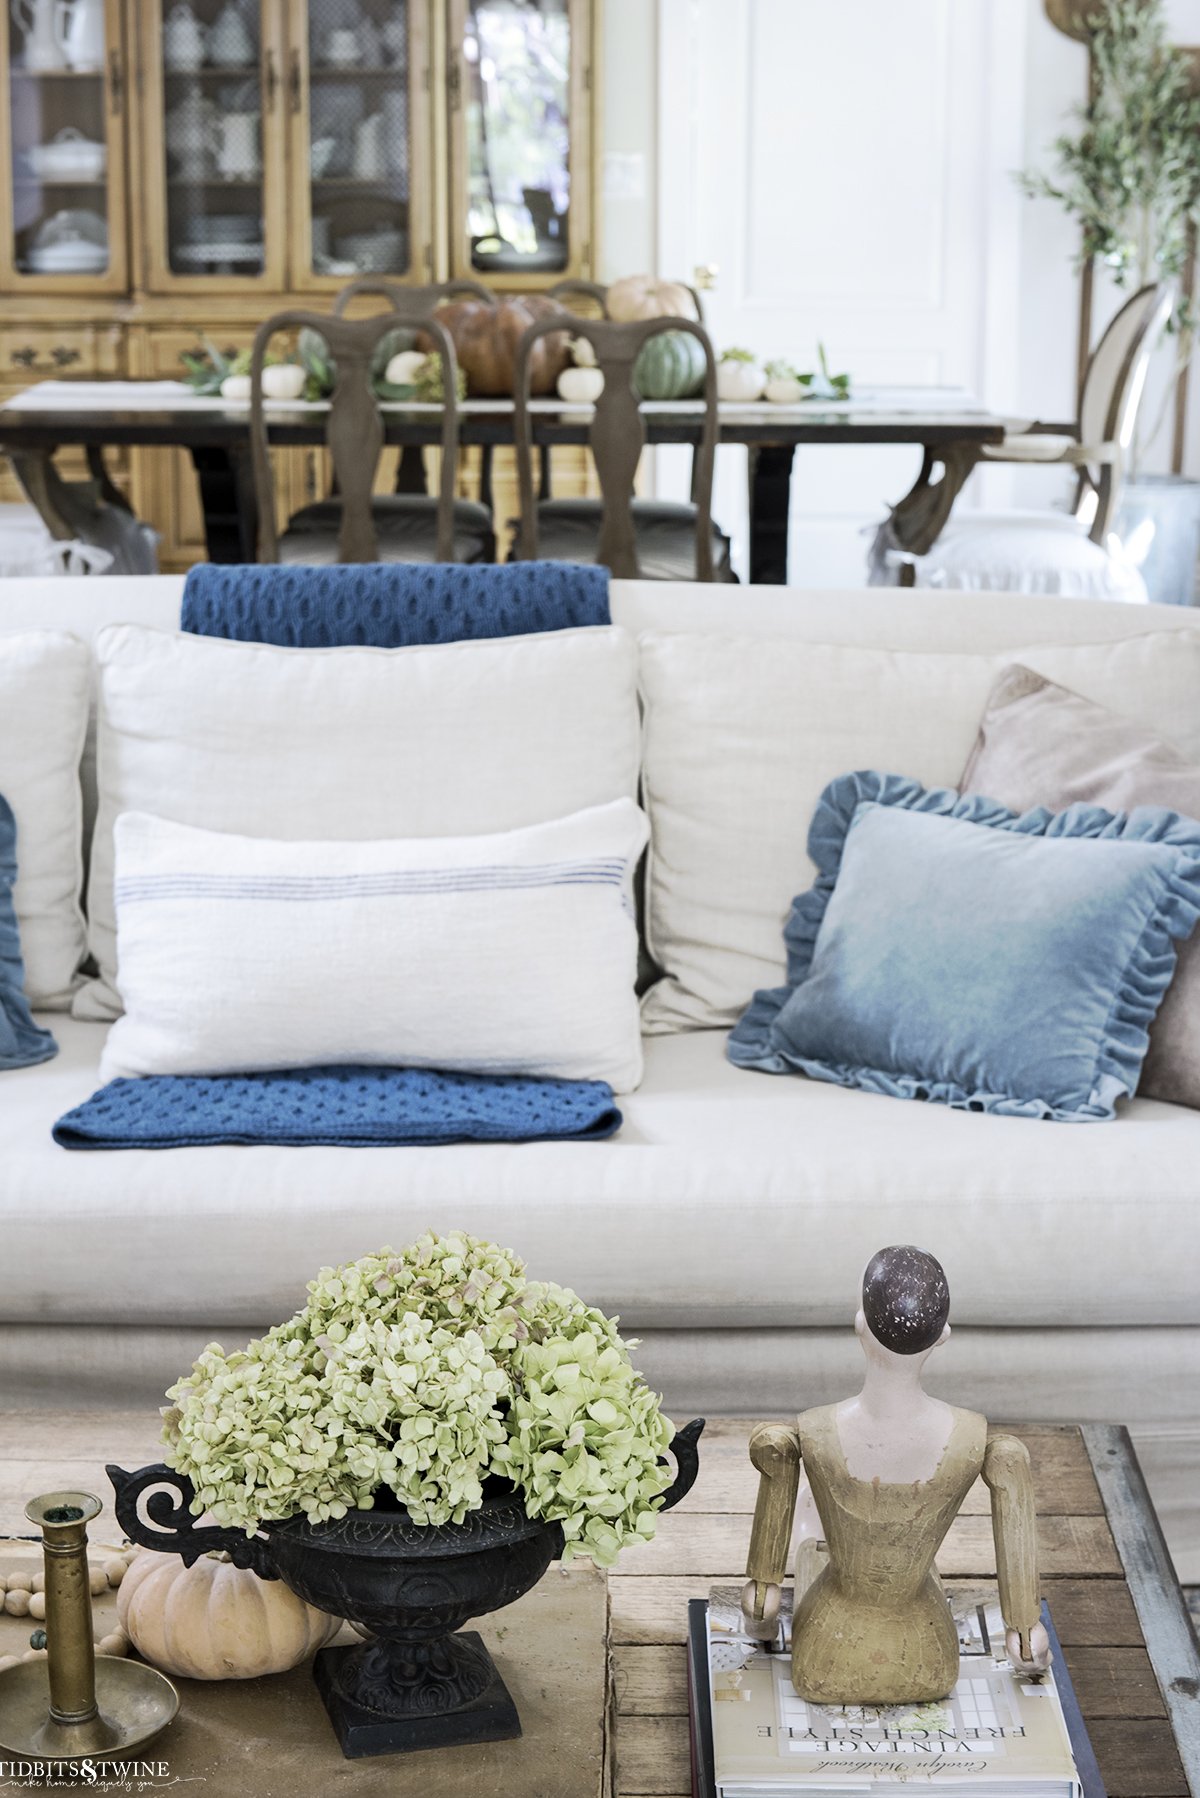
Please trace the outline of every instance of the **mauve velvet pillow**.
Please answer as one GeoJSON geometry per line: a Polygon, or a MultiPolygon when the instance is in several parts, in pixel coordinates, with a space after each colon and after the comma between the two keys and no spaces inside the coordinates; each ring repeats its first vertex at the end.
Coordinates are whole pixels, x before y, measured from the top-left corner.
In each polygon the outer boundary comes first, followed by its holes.
{"type": "MultiPolygon", "coordinates": [[[[1200,820],[1200,769],[1139,725],[1017,664],[1002,672],[990,694],[975,744],[958,784],[960,792],[983,795],[1020,814],[1040,805],[1057,812],[1079,801],[1123,812],[1142,805],[1159,807],[1200,820]]],[[[1150,1046],[1137,1090],[1140,1095],[1200,1109],[1200,931],[1180,946],[1176,973],[1150,1033],[1150,1046]]]]}

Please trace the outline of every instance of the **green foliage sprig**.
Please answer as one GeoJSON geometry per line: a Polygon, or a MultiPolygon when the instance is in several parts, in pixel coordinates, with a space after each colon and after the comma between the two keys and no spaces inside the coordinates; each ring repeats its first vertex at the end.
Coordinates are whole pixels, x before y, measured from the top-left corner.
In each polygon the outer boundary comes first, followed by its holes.
{"type": "Polygon", "coordinates": [[[387,1249],[316,1277],[303,1310],[239,1352],[211,1344],[167,1395],[173,1404],[164,1414],[165,1459],[196,1485],[194,1509],[252,1533],[260,1523],[303,1513],[315,1522],[373,1506],[378,1489],[390,1490],[419,1525],[459,1522],[482,1503],[486,1478],[505,1477],[522,1493],[528,1514],[562,1523],[567,1550],[608,1566],[624,1544],[653,1535],[657,1502],[672,1477],[660,1460],[674,1432],[636,1369],[615,1322],[562,1287],[526,1281],[523,1263],[508,1251],[460,1232],[427,1234],[399,1254],[387,1249]]]}
{"type": "MultiPolygon", "coordinates": [[[[1179,277],[1187,260],[1189,222],[1200,214],[1200,97],[1194,93],[1188,55],[1168,43],[1161,0],[1107,0],[1089,20],[1094,73],[1093,92],[1088,104],[1074,110],[1079,129],[1058,136],[1053,147],[1057,166],[1052,174],[1029,170],[1017,177],[1027,194],[1056,200],[1082,226],[1080,264],[1099,257],[1120,287],[1179,277]]],[[[1173,327],[1187,329],[1194,322],[1177,311],[1173,327]]]]}

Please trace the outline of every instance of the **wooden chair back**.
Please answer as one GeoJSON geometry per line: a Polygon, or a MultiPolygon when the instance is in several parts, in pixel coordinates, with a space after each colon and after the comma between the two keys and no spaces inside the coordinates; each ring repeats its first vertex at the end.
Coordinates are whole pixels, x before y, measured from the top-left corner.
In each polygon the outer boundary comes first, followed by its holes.
{"type": "Polygon", "coordinates": [[[340,504],[339,561],[350,563],[376,561],[378,546],[372,503],[376,471],[384,442],[383,419],[371,383],[371,361],[381,339],[399,323],[422,331],[432,338],[442,361],[443,393],[440,482],[437,515],[437,560],[453,562],[454,503],[459,424],[456,358],[453,343],[429,304],[426,290],[398,288],[393,310],[355,320],[297,309],[283,311],[265,320],[256,333],[252,347],[250,431],[252,466],[258,513],[260,560],[279,561],[274,484],[261,382],[267,347],[280,331],[309,328],[322,335],[338,368],[326,434],[340,504]]]}
{"type": "MultiPolygon", "coordinates": [[[[681,331],[695,336],[704,348],[706,364],[703,425],[693,473],[693,499],[696,509],[696,579],[705,583],[713,579],[711,500],[718,423],[715,355],[704,327],[689,319],[664,317],[625,323],[580,318],[572,328],[574,335],[590,341],[605,381],[589,427],[588,438],[601,487],[602,519],[596,558],[618,578],[639,578],[632,504],[637,467],[646,436],[633,376],[638,354],[646,342],[662,332],[681,331]]],[[[538,520],[534,489],[530,403],[530,357],[536,339],[561,328],[561,322],[551,318],[537,321],[524,333],[517,351],[514,403],[514,432],[520,501],[519,554],[530,561],[538,556],[538,520]]]]}
{"type": "Polygon", "coordinates": [[[421,295],[428,311],[447,300],[468,295],[490,304],[495,304],[495,294],[481,283],[469,278],[458,278],[422,287],[406,285],[380,275],[364,275],[353,280],[335,296],[332,309],[335,315],[341,316],[355,298],[364,294],[387,298],[395,309],[406,309],[417,295],[421,295]]]}

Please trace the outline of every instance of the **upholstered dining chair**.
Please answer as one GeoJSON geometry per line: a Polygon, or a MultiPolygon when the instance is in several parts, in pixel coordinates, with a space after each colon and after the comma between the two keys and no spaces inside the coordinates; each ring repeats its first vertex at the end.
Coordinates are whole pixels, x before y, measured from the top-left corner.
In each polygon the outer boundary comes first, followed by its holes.
{"type": "Polygon", "coordinates": [[[521,512],[511,560],[554,559],[607,565],[616,577],[666,580],[733,581],[729,540],[711,522],[711,500],[717,430],[716,362],[708,335],[696,321],[666,317],[627,323],[580,318],[572,329],[590,342],[605,383],[593,410],[587,435],[601,488],[601,498],[537,499],[534,488],[530,394],[530,363],[533,346],[540,337],[562,326],[552,318],[537,320],[521,338],[516,359],[514,436],[521,512]],[[701,341],[706,361],[703,419],[690,503],[636,499],[633,488],[646,433],[632,375],[639,351],[650,338],[666,331],[687,331],[701,341]]]}
{"type": "Polygon", "coordinates": [[[1171,315],[1174,295],[1171,286],[1150,284],[1140,289],[1117,311],[1090,358],[1081,389],[1079,419],[1065,424],[1009,420],[1004,443],[981,448],[980,463],[1069,467],[1077,474],[1070,511],[965,512],[950,520],[925,556],[898,558],[906,565],[902,584],[942,588],[1043,593],[1144,602],[1147,596],[1142,579],[1113,536],[1113,524],[1131,451],[1153,350],[1171,315]]]}
{"type": "Polygon", "coordinates": [[[455,499],[459,417],[456,393],[457,364],[452,340],[436,318],[426,290],[400,290],[391,310],[356,320],[301,310],[285,310],[264,321],[255,334],[251,362],[251,456],[258,517],[260,559],[265,562],[328,564],[334,562],[482,562],[494,560],[495,541],[490,514],[481,505],[455,499]],[[337,371],[326,433],[337,491],[293,514],[281,535],[276,529],[274,481],[260,379],[268,346],[276,333],[309,327],[327,341],[337,371]],[[371,387],[371,360],[380,340],[399,323],[420,330],[432,339],[442,360],[444,394],[439,492],[378,494],[372,490],[385,436],[379,403],[371,387]]]}

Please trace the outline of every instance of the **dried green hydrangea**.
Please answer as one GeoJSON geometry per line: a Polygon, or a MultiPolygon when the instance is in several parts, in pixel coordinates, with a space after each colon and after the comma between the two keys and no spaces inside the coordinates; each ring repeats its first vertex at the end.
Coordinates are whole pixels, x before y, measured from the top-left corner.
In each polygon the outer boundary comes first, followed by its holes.
{"type": "Polygon", "coordinates": [[[196,1512],[209,1511],[222,1524],[246,1529],[301,1513],[317,1522],[374,1505],[377,1488],[389,1488],[419,1524],[459,1522],[482,1502],[484,1479],[499,1475],[521,1490],[529,1514],[561,1522],[567,1549],[609,1566],[623,1545],[653,1535],[656,1503],[672,1477],[660,1460],[673,1434],[612,1320],[557,1285],[526,1282],[523,1264],[507,1250],[460,1232],[424,1236],[402,1253],[386,1250],[317,1276],[304,1309],[244,1349],[228,1354],[212,1343],[167,1396],[174,1402],[164,1414],[165,1459],[194,1482],[196,1512]]]}

